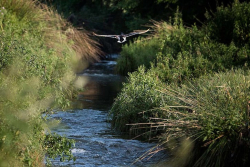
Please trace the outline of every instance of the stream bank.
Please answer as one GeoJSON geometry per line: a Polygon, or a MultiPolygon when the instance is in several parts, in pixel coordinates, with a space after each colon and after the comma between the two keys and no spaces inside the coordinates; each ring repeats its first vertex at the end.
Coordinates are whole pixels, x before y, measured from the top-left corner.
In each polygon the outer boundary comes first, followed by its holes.
{"type": "Polygon", "coordinates": [[[156,154],[151,158],[147,157],[142,160],[135,161],[146,152],[157,146],[157,143],[150,143],[137,140],[132,140],[113,131],[110,124],[107,120],[109,111],[115,98],[121,89],[125,78],[114,73],[114,67],[117,63],[113,58],[117,58],[117,55],[113,55],[110,59],[103,60],[90,66],[78,75],[89,81],[85,86],[85,91],[80,93],[79,100],[84,109],[80,109],[63,112],[58,112],[51,117],[54,119],[61,119],[61,124],[57,127],[51,130],[61,135],[66,135],[67,137],[76,141],[76,145],[72,152],[76,158],[76,162],[62,162],[58,159],[52,161],[53,166],[74,166],[78,167],[82,166],[91,167],[111,167],[128,166],[139,167],[152,166],[167,156],[161,152],[156,154]]]}

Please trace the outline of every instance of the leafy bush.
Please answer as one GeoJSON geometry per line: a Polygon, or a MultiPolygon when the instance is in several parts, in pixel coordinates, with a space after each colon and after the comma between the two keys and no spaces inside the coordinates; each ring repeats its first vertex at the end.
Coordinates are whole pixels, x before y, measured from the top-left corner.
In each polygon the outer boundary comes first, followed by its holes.
{"type": "Polygon", "coordinates": [[[226,7],[224,6],[217,7],[217,11],[211,15],[208,11],[206,14],[207,20],[204,28],[207,33],[211,39],[215,40],[215,41],[229,45],[230,45],[232,41],[237,47],[244,47],[245,45],[249,45],[249,37],[250,29],[249,31],[250,13],[250,4],[246,2],[240,3],[241,2],[236,2],[231,5],[226,7]]]}
{"type": "Polygon", "coordinates": [[[148,121],[150,117],[162,117],[162,112],[156,110],[152,110],[153,108],[161,106],[164,104],[163,98],[161,93],[157,91],[157,87],[163,87],[164,84],[156,77],[155,73],[151,71],[145,73],[145,69],[146,68],[142,67],[137,70],[139,71],[129,74],[129,78],[128,83],[124,83],[123,87],[121,92],[115,100],[111,109],[110,114],[112,121],[112,126],[118,130],[125,131],[129,130],[129,126],[126,126],[126,124],[148,121]]]}
{"type": "Polygon", "coordinates": [[[249,50],[246,48],[238,48],[232,43],[231,45],[227,46],[223,44],[215,42],[206,37],[202,32],[195,27],[191,29],[185,29],[181,26],[179,30],[175,31],[166,39],[162,45],[162,52],[158,53],[157,62],[155,69],[158,73],[159,77],[164,81],[169,83],[173,82],[182,83],[187,80],[200,77],[200,76],[208,74],[215,72],[225,71],[234,67],[242,67],[247,66],[247,59],[244,55],[249,50]],[[239,55],[237,59],[235,59],[235,55],[239,55]]]}
{"type": "Polygon", "coordinates": [[[46,6],[32,0],[4,0],[0,2],[0,6],[5,8],[6,12],[0,21],[1,25],[0,35],[1,39],[0,48],[0,142],[0,166],[44,166],[44,159],[46,153],[53,157],[61,155],[62,159],[67,158],[72,159],[72,155],[69,148],[73,142],[65,138],[54,135],[46,134],[45,130],[47,127],[46,120],[41,114],[57,109],[66,109],[70,104],[70,99],[77,90],[74,86],[76,62],[94,59],[98,52],[95,42],[88,38],[87,34],[82,34],[70,25],[57,14],[46,6]],[[60,152],[53,151],[59,147],[50,143],[49,148],[45,143],[54,140],[61,142],[60,152]]]}
{"type": "MultiPolygon", "coordinates": [[[[155,58],[146,73],[143,73],[144,77],[150,80],[158,78],[161,84],[152,88],[155,92],[155,98],[162,97],[161,101],[154,106],[147,99],[148,94],[137,103],[132,100],[126,100],[127,92],[144,92],[145,88],[138,90],[132,86],[136,83],[141,83],[140,78],[135,74],[134,80],[127,83],[125,88],[120,93],[113,106],[118,107],[111,110],[113,114],[113,126],[123,129],[126,124],[133,125],[133,129],[137,128],[139,133],[150,131],[157,131],[162,133],[162,140],[164,144],[171,146],[171,150],[176,150],[178,143],[182,149],[180,141],[184,138],[191,139],[194,146],[190,147],[188,157],[181,157],[192,166],[245,166],[249,165],[249,149],[250,145],[249,140],[249,79],[249,50],[247,30],[248,24],[243,24],[244,20],[247,22],[248,10],[242,5],[236,2],[231,9],[227,8],[218,8],[219,12],[215,13],[215,19],[211,18],[206,25],[199,30],[195,25],[191,28],[185,27],[177,17],[173,25],[169,25],[164,22],[155,24],[153,29],[157,31],[151,39],[159,50],[153,54],[155,58]],[[136,110],[142,106],[149,106],[146,111],[161,113],[159,117],[155,117],[153,114],[143,120],[143,115],[138,115],[146,109],[136,110]],[[223,26],[231,31],[234,35],[228,37],[227,35],[217,38],[218,30],[223,31],[223,26]],[[169,144],[171,139],[175,141],[173,145],[169,144]],[[119,108],[118,104],[125,107],[119,108]],[[240,68],[242,70],[231,70],[240,68]],[[138,103],[140,107],[134,106],[138,103]],[[229,22],[226,21],[228,15],[229,22]],[[161,85],[165,81],[167,84],[161,85]],[[131,115],[131,119],[127,116],[131,115]]],[[[125,47],[123,53],[127,53],[131,59],[131,64],[137,61],[137,43],[125,47]]],[[[128,99],[136,99],[139,94],[135,94],[128,99]]],[[[150,47],[144,47],[145,50],[154,50],[150,47]]],[[[145,41],[144,46],[153,46],[148,45],[149,41],[145,41]]],[[[133,69],[136,69],[136,64],[133,64],[133,69]]],[[[126,69],[121,70],[124,74],[126,69]]],[[[225,33],[230,32],[225,29],[225,33]]],[[[127,126],[125,130],[130,129],[127,126]]]]}
{"type": "Polygon", "coordinates": [[[155,33],[150,40],[138,40],[138,42],[124,46],[117,64],[117,71],[122,74],[136,70],[140,65],[144,65],[148,68],[154,68],[158,74],[159,78],[166,82],[171,83],[171,82],[182,83],[186,80],[200,77],[200,76],[216,72],[225,71],[234,67],[239,67],[248,68],[249,60],[248,56],[249,46],[245,44],[243,47],[239,47],[232,41],[229,45],[222,43],[213,39],[209,38],[209,32],[204,31],[199,29],[195,26],[188,28],[184,26],[179,18],[178,12],[173,25],[168,24],[165,22],[154,22],[154,26],[151,28],[155,30],[155,33]],[[150,62],[154,64],[154,66],[150,66],[150,62]]]}
{"type": "Polygon", "coordinates": [[[144,65],[148,70],[151,66],[152,61],[155,64],[157,61],[157,57],[160,53],[162,49],[163,45],[162,45],[165,37],[169,35],[174,28],[170,25],[165,22],[161,24],[157,24],[157,22],[154,22],[156,26],[152,26],[152,29],[155,29],[155,34],[157,34],[152,37],[144,38],[138,38],[135,42],[127,44],[124,45],[120,54],[120,56],[117,61],[116,71],[120,74],[125,75],[129,72],[131,72],[136,71],[139,66],[144,65]]]}
{"type": "Polygon", "coordinates": [[[47,152],[49,158],[53,158],[53,159],[57,158],[58,155],[60,155],[60,161],[64,161],[66,159],[69,161],[73,159],[75,160],[75,156],[74,158],[71,152],[71,149],[74,145],[74,141],[73,139],[69,139],[65,137],[63,137],[59,135],[54,133],[55,134],[48,134],[45,136],[44,143],[44,148],[47,152]]]}
{"type": "Polygon", "coordinates": [[[141,65],[144,65],[148,70],[151,66],[151,62],[154,62],[156,58],[156,53],[158,52],[159,48],[158,49],[159,44],[157,43],[159,43],[157,39],[153,39],[147,42],[147,43],[143,41],[146,39],[138,39],[136,43],[132,44],[131,42],[128,46],[128,44],[124,44],[122,52],[120,54],[120,58],[118,58],[117,63],[116,69],[115,69],[118,73],[123,75],[127,75],[128,72],[132,72],[137,70],[136,69],[141,65]]]}

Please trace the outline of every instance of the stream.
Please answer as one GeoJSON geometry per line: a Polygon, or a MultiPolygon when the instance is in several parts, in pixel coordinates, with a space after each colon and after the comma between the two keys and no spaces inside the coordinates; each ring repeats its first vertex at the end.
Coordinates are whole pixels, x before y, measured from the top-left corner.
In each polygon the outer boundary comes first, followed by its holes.
{"type": "Polygon", "coordinates": [[[85,91],[80,93],[79,98],[83,109],[72,110],[65,112],[58,112],[50,116],[54,119],[61,119],[61,124],[51,131],[75,140],[76,144],[72,151],[72,152],[76,158],[75,162],[71,161],[67,162],[60,162],[59,158],[51,161],[54,166],[69,166],[80,167],[84,166],[89,167],[112,167],[129,166],[138,167],[153,166],[166,157],[164,153],[160,152],[150,158],[148,157],[138,160],[139,157],[157,145],[156,143],[150,143],[128,138],[113,131],[110,124],[107,120],[109,111],[115,98],[121,89],[123,84],[121,83],[125,81],[124,77],[114,74],[114,69],[116,62],[117,55],[111,55],[109,60],[103,60],[90,66],[90,67],[86,69],[79,75],[89,82],[85,85],[85,91]]]}

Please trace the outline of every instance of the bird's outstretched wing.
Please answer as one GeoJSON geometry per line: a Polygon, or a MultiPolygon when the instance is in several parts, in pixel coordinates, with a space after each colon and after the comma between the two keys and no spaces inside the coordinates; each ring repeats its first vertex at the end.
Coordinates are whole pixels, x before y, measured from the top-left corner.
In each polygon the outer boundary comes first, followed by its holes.
{"type": "Polygon", "coordinates": [[[143,31],[135,31],[128,34],[124,34],[125,37],[129,37],[134,35],[141,34],[148,32],[150,29],[143,31]]]}
{"type": "Polygon", "coordinates": [[[96,36],[104,37],[117,38],[119,36],[117,35],[101,35],[94,33],[92,33],[96,36]]]}

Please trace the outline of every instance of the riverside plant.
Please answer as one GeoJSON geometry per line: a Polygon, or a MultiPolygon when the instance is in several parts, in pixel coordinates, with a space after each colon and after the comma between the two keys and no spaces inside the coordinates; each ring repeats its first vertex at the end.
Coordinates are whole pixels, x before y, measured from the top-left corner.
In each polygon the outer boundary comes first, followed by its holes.
{"type": "Polygon", "coordinates": [[[232,68],[241,68],[248,69],[249,59],[248,57],[249,49],[248,35],[249,25],[243,23],[248,21],[250,15],[248,3],[236,3],[231,7],[222,7],[205,21],[202,27],[194,25],[190,27],[185,26],[178,12],[176,13],[176,17],[167,22],[160,22],[152,21],[153,25],[151,27],[154,33],[150,36],[150,40],[139,40],[124,46],[118,61],[116,69],[120,73],[125,75],[129,72],[135,71],[140,65],[144,65],[147,69],[154,68],[159,78],[163,81],[169,83],[175,82],[178,83],[183,83],[187,80],[216,72],[222,72],[232,68]],[[230,36],[226,34],[234,34],[230,36]],[[151,66],[152,63],[155,66],[151,66]]]}
{"type": "Polygon", "coordinates": [[[80,40],[79,32],[69,24],[54,11],[45,5],[33,0],[1,0],[0,5],[5,7],[8,11],[4,16],[2,23],[2,27],[4,31],[0,31],[1,40],[0,49],[0,148],[0,154],[5,156],[0,156],[0,166],[44,166],[44,160],[46,153],[48,158],[54,158],[61,155],[61,160],[73,160],[71,149],[74,145],[74,141],[55,134],[50,134],[50,132],[45,115],[56,110],[65,110],[70,107],[70,100],[75,96],[77,89],[74,82],[76,77],[75,72],[78,66],[77,62],[93,60],[98,53],[97,46],[88,38],[87,34],[80,36],[84,38],[80,40]]]}
{"type": "MultiPolygon", "coordinates": [[[[164,113],[160,110],[151,110],[158,106],[164,106],[163,94],[156,90],[160,87],[164,87],[164,83],[161,82],[156,76],[154,71],[148,71],[147,73],[145,67],[141,66],[136,72],[129,74],[128,82],[124,84],[122,89],[119,95],[117,96],[109,114],[112,120],[111,123],[114,129],[124,132],[130,130],[131,134],[137,134],[141,132],[145,131],[145,129],[136,129],[130,128],[127,124],[147,122],[151,117],[162,117],[164,113]]],[[[147,136],[151,134],[146,134],[147,136]]]]}
{"type": "Polygon", "coordinates": [[[3,27],[2,23],[3,23],[4,16],[7,12],[8,11],[4,8],[6,7],[1,7],[0,10],[0,25],[3,32],[3,27]]]}
{"type": "MultiPolygon", "coordinates": [[[[162,142],[161,145],[165,146],[175,156],[167,163],[176,166],[212,166],[248,166],[250,159],[250,140],[249,135],[250,131],[249,122],[250,102],[249,104],[250,95],[249,91],[250,83],[250,78],[249,71],[245,72],[242,70],[232,70],[225,73],[219,73],[212,75],[202,77],[194,81],[181,85],[181,87],[171,86],[158,90],[173,100],[165,102],[165,106],[160,108],[165,114],[165,118],[150,117],[149,122],[145,123],[144,128],[151,124],[151,129],[165,131],[160,138],[162,142]],[[182,148],[183,142],[186,143],[182,148]],[[182,159],[181,162],[176,159],[182,159]]],[[[138,123],[140,129],[144,123],[138,123]]]]}

